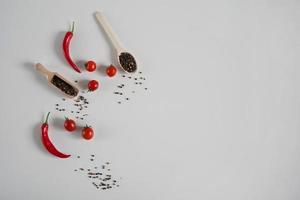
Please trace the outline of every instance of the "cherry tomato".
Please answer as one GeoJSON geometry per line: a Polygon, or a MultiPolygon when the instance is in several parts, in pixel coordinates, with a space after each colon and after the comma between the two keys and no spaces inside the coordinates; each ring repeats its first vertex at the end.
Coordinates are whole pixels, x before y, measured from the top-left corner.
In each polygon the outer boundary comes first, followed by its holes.
{"type": "Polygon", "coordinates": [[[93,91],[97,89],[99,86],[99,85],[98,81],[94,80],[92,80],[88,82],[88,87],[89,91],[93,91]]]}
{"type": "Polygon", "coordinates": [[[109,77],[113,77],[117,72],[117,70],[115,66],[111,65],[108,67],[107,66],[106,72],[109,77]]]}
{"type": "Polygon", "coordinates": [[[74,120],[66,118],[64,124],[65,129],[68,131],[72,132],[72,131],[76,130],[76,124],[74,120]]]}
{"type": "Polygon", "coordinates": [[[82,132],[82,136],[84,139],[89,140],[93,138],[94,134],[94,132],[92,128],[88,126],[87,126],[83,128],[82,132]]]}
{"type": "Polygon", "coordinates": [[[96,70],[96,63],[93,61],[88,61],[85,65],[87,71],[92,72],[96,70]]]}

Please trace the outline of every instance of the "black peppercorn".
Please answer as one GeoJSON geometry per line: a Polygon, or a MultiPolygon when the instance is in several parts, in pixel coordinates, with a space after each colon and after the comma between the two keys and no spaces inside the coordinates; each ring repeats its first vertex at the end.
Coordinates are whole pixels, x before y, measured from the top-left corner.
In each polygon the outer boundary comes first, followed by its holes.
{"type": "Polygon", "coordinates": [[[122,52],[119,56],[119,61],[123,69],[128,72],[135,72],[137,68],[137,66],[136,62],[134,58],[131,54],[126,52],[122,52]]]}
{"type": "Polygon", "coordinates": [[[63,92],[68,95],[73,96],[77,96],[78,92],[73,86],[66,82],[62,79],[59,77],[55,75],[54,75],[52,79],[51,78],[51,83],[63,92]]]}

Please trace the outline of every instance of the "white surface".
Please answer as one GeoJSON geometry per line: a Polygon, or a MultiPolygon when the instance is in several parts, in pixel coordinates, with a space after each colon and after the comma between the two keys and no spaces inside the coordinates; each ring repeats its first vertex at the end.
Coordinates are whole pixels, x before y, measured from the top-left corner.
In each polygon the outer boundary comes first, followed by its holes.
{"type": "Polygon", "coordinates": [[[236,200],[295,200],[300,198],[300,155],[300,73],[299,46],[300,2],[291,0],[283,1],[230,1],[170,1],[107,0],[99,1],[76,1],[0,0],[1,107],[0,118],[0,199],[129,199],[158,200],[195,199],[217,200],[221,199],[236,200]],[[60,100],[60,95],[46,85],[46,81],[34,71],[32,64],[38,61],[74,80],[80,76],[71,70],[62,57],[60,45],[63,34],[69,27],[71,20],[76,21],[75,35],[72,44],[71,51],[75,60],[93,59],[100,63],[108,64],[112,63],[110,46],[93,15],[93,11],[103,10],[125,47],[134,52],[140,62],[140,68],[147,78],[148,92],[139,91],[128,103],[118,105],[116,96],[112,94],[121,77],[110,80],[98,72],[93,74],[83,73],[82,78],[95,78],[101,80],[102,88],[94,95],[90,95],[89,121],[96,129],[96,137],[90,143],[61,130],[58,118],[63,118],[63,114],[54,112],[54,104],[60,100]],[[50,134],[57,147],[64,152],[82,156],[95,153],[99,161],[111,161],[114,174],[123,178],[120,188],[107,191],[98,191],[90,183],[88,179],[73,173],[74,168],[84,165],[83,159],[60,160],[48,155],[40,145],[38,126],[48,110],[52,111],[50,134]],[[55,127],[54,118],[58,122],[55,127]]]}

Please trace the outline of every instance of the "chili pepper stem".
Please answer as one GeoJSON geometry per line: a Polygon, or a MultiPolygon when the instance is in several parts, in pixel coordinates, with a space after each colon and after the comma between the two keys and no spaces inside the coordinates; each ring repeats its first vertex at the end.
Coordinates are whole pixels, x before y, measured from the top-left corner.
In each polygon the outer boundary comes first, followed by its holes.
{"type": "Polygon", "coordinates": [[[46,119],[44,123],[44,124],[48,124],[48,120],[50,113],[49,111],[46,117],[46,119]]]}
{"type": "Polygon", "coordinates": [[[71,30],[72,34],[74,31],[74,26],[75,22],[73,20],[71,30]]]}

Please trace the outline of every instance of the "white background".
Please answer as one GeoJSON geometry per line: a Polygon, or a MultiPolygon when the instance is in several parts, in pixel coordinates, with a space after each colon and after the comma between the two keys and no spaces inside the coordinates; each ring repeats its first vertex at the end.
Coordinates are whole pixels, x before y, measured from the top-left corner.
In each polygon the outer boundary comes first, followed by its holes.
{"type": "Polygon", "coordinates": [[[0,140],[0,199],[73,199],[88,199],[175,200],[179,199],[232,200],[295,200],[300,198],[300,89],[299,46],[300,2],[295,0],[213,1],[186,0],[182,1],[99,0],[91,1],[51,0],[47,1],[29,0],[0,0],[0,81],[1,85],[0,140]],[[107,65],[113,62],[111,46],[92,14],[97,10],[103,10],[122,43],[139,59],[139,68],[145,74],[148,91],[141,89],[120,105],[116,103],[119,97],[113,94],[117,84],[122,82],[121,76],[110,79],[99,72],[77,74],[66,64],[61,51],[61,40],[73,20],[76,22],[75,33],[71,46],[72,55],[75,61],[93,59],[99,64],[107,65]],[[47,86],[46,79],[37,73],[32,65],[39,61],[51,70],[56,71],[73,80],[98,79],[101,84],[100,90],[88,95],[90,102],[88,123],[94,127],[96,135],[92,142],[81,139],[79,130],[73,136],[62,129],[64,113],[54,111],[54,104],[61,101],[61,94],[47,86]],[[94,152],[99,163],[110,160],[114,176],[123,177],[119,188],[106,191],[96,190],[87,177],[74,173],[74,169],[88,164],[88,156],[94,152]],[[64,160],[52,156],[45,151],[40,142],[39,126],[48,111],[52,111],[50,122],[50,136],[59,150],[74,155],[70,159],[64,160]],[[81,155],[83,159],[75,159],[75,155],[81,155]]]}

